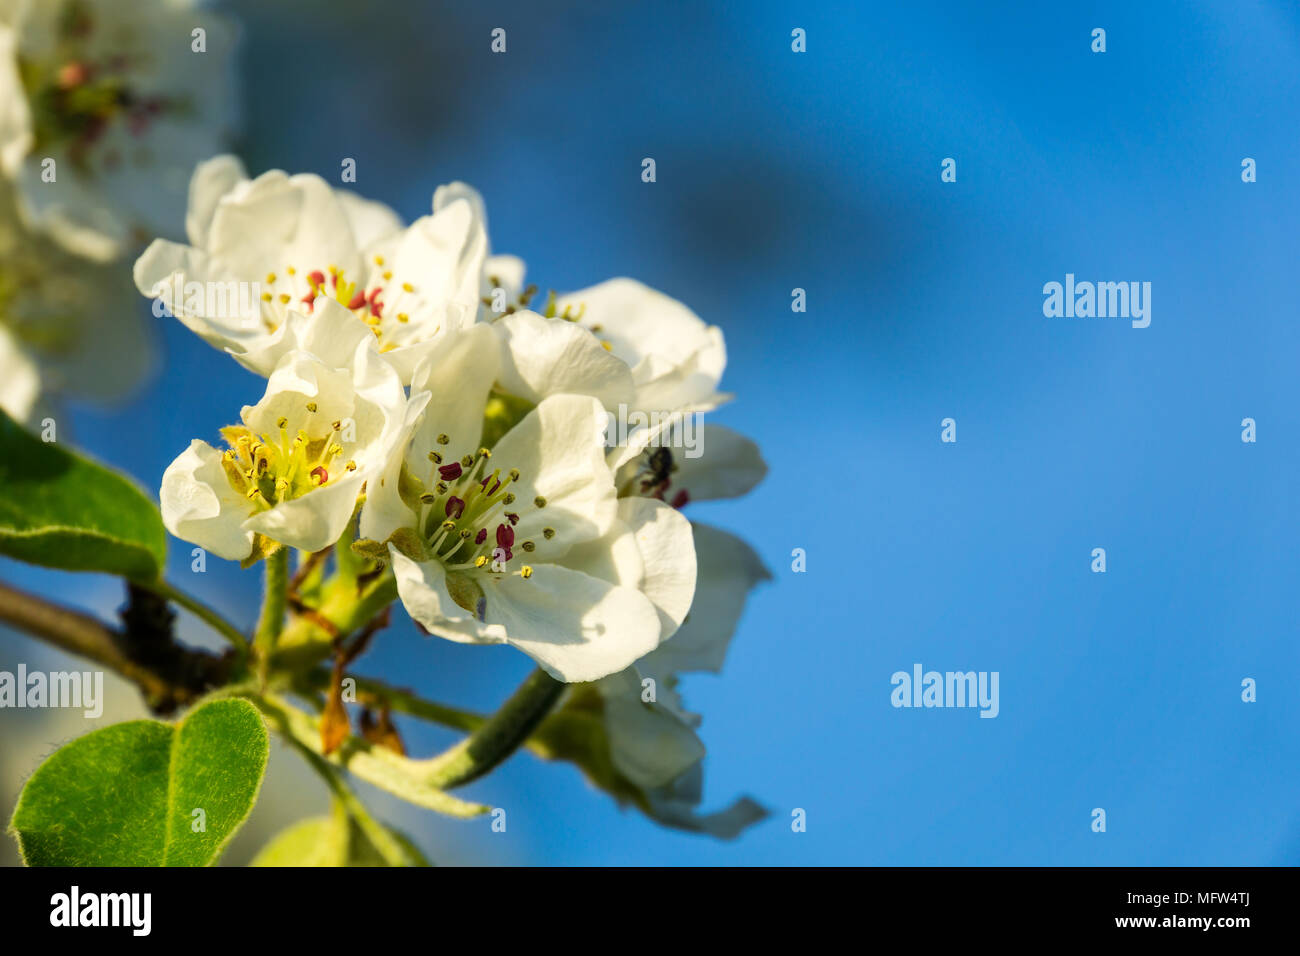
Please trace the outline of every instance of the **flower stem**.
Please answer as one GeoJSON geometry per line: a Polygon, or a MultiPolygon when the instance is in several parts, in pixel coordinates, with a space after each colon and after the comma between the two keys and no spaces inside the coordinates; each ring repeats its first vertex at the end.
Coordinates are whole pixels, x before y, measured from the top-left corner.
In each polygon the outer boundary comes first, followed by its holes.
{"type": "Polygon", "coordinates": [[[419,861],[412,858],[404,846],[393,836],[392,832],[373,818],[365,806],[356,796],[336,768],[317,753],[289,735],[288,742],[322,778],[334,799],[342,806],[388,865],[393,866],[408,866],[419,865],[419,861]]]}
{"type": "Polygon", "coordinates": [[[431,771],[427,779],[430,785],[443,790],[462,785],[480,777],[497,767],[521,746],[558,701],[565,687],[564,683],[557,681],[539,668],[528,677],[494,715],[488,719],[464,740],[430,761],[431,771]]]}
{"type": "MultiPolygon", "coordinates": [[[[405,689],[391,687],[384,682],[374,679],[353,675],[358,693],[364,698],[374,698],[380,706],[445,727],[469,733],[479,729],[489,719],[485,716],[456,708],[423,698],[405,689]]],[[[327,668],[318,668],[303,676],[295,686],[305,690],[325,690],[329,685],[331,671],[327,668]]]]}
{"type": "Polygon", "coordinates": [[[265,588],[261,610],[253,642],[258,654],[260,672],[264,680],[268,672],[271,658],[283,629],[287,598],[289,549],[282,546],[265,559],[265,588]]]}

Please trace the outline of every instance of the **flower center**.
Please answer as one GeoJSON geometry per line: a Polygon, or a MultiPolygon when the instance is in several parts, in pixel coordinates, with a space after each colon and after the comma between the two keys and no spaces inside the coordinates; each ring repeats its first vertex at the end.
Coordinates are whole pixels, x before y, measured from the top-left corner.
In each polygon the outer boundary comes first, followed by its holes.
{"type": "MultiPolygon", "coordinates": [[[[221,430],[230,446],[222,455],[223,468],[232,487],[263,511],[281,502],[295,499],[336,480],[341,474],[355,470],[356,462],[351,459],[336,467],[334,460],[344,454],[339,436],[343,422],[332,422],[327,431],[317,428],[311,431],[300,429],[291,437],[287,430],[287,419],[278,419],[278,434],[275,438],[257,434],[245,426],[230,426],[221,430]]],[[[315,403],[307,403],[308,412],[316,413],[315,403]]]]}
{"type": "MultiPolygon", "coordinates": [[[[69,0],[59,19],[53,50],[38,59],[19,54],[19,73],[31,107],[35,153],[39,155],[56,146],[66,147],[74,167],[88,171],[90,151],[115,122],[123,122],[134,137],[143,136],[157,117],[186,110],[187,105],[178,98],[142,95],[132,87],[131,73],[142,65],[147,53],[120,54],[98,60],[86,54],[96,25],[88,4],[77,0],[69,0]]],[[[106,167],[112,168],[122,161],[120,154],[110,149],[101,156],[106,167]]],[[[143,153],[133,157],[138,164],[146,160],[143,153]]]]}
{"type": "MultiPolygon", "coordinates": [[[[539,495],[527,503],[519,503],[510,488],[521,479],[518,469],[488,471],[492,453],[481,447],[476,454],[448,461],[438,449],[431,450],[427,456],[430,463],[429,479],[416,502],[418,514],[417,530],[427,549],[450,571],[478,570],[495,573],[518,573],[525,578],[531,577],[532,568],[525,563],[516,570],[509,567],[515,556],[515,547],[529,554],[537,547],[532,540],[516,541],[515,526],[519,523],[521,510],[545,508],[546,500],[539,495]]],[[[450,439],[446,434],[437,436],[438,446],[446,446],[450,439]]],[[[549,541],[557,532],[547,526],[542,533],[549,541]]]]}
{"type": "Polygon", "coordinates": [[[329,298],[341,304],[367,325],[381,342],[380,351],[385,352],[404,344],[411,334],[407,330],[411,317],[425,302],[411,282],[392,283],[393,275],[382,256],[375,256],[369,278],[363,281],[351,280],[344,270],[332,265],[325,270],[315,269],[303,271],[291,265],[286,268],[283,276],[269,272],[264,281],[270,291],[263,291],[261,298],[262,319],[268,331],[275,331],[285,320],[287,309],[296,306],[310,316],[319,298],[329,298]]]}

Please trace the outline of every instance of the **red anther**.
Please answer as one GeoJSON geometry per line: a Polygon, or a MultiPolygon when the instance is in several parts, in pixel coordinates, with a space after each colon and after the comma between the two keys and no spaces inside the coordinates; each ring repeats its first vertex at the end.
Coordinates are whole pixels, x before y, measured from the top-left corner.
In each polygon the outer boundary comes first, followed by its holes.
{"type": "Polygon", "coordinates": [[[513,529],[508,524],[499,524],[496,530],[496,542],[500,548],[508,549],[513,545],[515,537],[513,529]]]}
{"type": "Polygon", "coordinates": [[[318,466],[310,472],[311,477],[316,478],[319,485],[323,485],[327,483],[329,478],[327,469],[323,466],[318,466]]]}
{"type": "Polygon", "coordinates": [[[347,306],[348,309],[352,310],[356,310],[360,309],[367,304],[366,299],[363,293],[357,292],[350,300],[347,306]]]}
{"type": "Polygon", "coordinates": [[[62,89],[69,89],[80,86],[90,78],[90,70],[85,64],[74,61],[66,64],[59,69],[56,78],[57,85],[62,89]]]}
{"type": "Polygon", "coordinates": [[[445,505],[445,512],[448,518],[454,519],[458,519],[463,515],[465,508],[465,501],[455,496],[451,496],[447,501],[445,505]]]}
{"type": "Polygon", "coordinates": [[[308,274],[308,279],[314,289],[324,283],[324,274],[318,270],[314,270],[308,274]]]}
{"type": "Polygon", "coordinates": [[[445,481],[451,481],[460,477],[462,473],[462,467],[459,461],[438,467],[440,478],[445,481]]]}
{"type": "Polygon", "coordinates": [[[505,516],[509,521],[510,525],[516,525],[519,519],[519,515],[515,513],[510,513],[506,512],[505,516]]]}
{"type": "Polygon", "coordinates": [[[486,528],[484,528],[479,530],[474,539],[476,545],[481,545],[486,540],[487,534],[486,528]]]}
{"type": "Polygon", "coordinates": [[[690,501],[689,495],[687,489],[680,489],[672,500],[671,505],[673,508],[680,509],[690,501]]]}

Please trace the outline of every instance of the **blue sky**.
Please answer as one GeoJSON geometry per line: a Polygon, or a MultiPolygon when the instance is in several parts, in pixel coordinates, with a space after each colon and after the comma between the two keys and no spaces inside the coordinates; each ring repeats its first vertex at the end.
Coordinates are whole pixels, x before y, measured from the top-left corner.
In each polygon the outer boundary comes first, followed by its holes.
{"type": "MultiPolygon", "coordinates": [[[[1283,3],[907,4],[752,3],[709,11],[696,4],[484,4],[458,11],[375,2],[359,32],[338,6],[247,12],[245,156],[254,172],[274,166],[335,176],[341,156],[358,159],[358,190],[416,217],[440,182],[465,178],[486,195],[495,249],[524,256],[534,281],[565,290],[626,273],[673,294],[726,332],[730,361],[723,385],[738,398],[713,418],[757,439],[772,470],[755,494],[691,511],[752,541],[775,575],[751,600],[723,675],[686,678],[686,704],[704,716],[707,807],[750,793],[773,815],[733,844],[667,832],[588,789],[574,769],[520,756],[468,794],[515,807],[508,840],[422,815],[401,817],[425,845],[486,863],[1293,864],[1300,861],[1296,620],[1297,332],[1294,283],[1300,16],[1283,3]],[[1000,672],[1000,714],[892,708],[890,675],[920,662],[928,669],[1000,672]],[[1042,285],[1065,277],[1152,283],[1152,323],[1043,317],[1042,285]],[[318,49],[354,42],[351,70],[284,69],[283,46],[318,49]],[[489,54],[489,30],[507,28],[508,54],[489,54]],[[958,182],[940,183],[942,158],[956,158],[958,182]],[[940,443],[940,420],[956,419],[958,442],[940,443]],[[1257,160],[1258,183],[1240,181],[1241,158],[1257,160]],[[793,287],[807,289],[808,312],[789,311],[793,287]],[[1107,549],[1107,573],[1089,571],[1093,547],[1107,549]],[[658,182],[639,181],[644,156],[656,158],[658,182]],[[1107,809],[1107,833],[1090,831],[1092,808],[1107,809]],[[1107,30],[1107,52],[1089,51],[1092,28],[1107,30]],[[1258,442],[1240,441],[1242,418],[1257,420],[1258,442]],[[807,53],[790,51],[792,28],[807,30],[807,53]],[[807,573],[791,572],[791,549],[807,550],[807,573]],[[1239,699],[1245,677],[1258,680],[1258,702],[1239,699]],[[807,810],[807,833],[791,832],[792,809],[807,810]]],[[[85,446],[155,488],[164,466],[195,436],[210,437],[261,391],[255,379],[175,325],[161,329],[169,363],[141,400],[119,413],[77,411],[72,427],[85,446]]],[[[364,662],[455,704],[490,709],[529,669],[518,653],[421,640],[403,621],[364,662]]],[[[251,606],[256,576],[213,566],[193,591],[251,606]]],[[[68,579],[4,566],[3,573],[66,593],[68,579]]],[[[407,724],[415,750],[451,739],[407,724]]],[[[172,574],[189,574],[178,545],[172,574]]]]}

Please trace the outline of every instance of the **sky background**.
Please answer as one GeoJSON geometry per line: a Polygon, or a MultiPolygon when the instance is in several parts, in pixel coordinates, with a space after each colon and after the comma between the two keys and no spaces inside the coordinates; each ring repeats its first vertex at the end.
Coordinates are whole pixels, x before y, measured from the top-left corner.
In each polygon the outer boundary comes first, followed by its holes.
{"type": "MultiPolygon", "coordinates": [[[[237,148],[253,173],[276,167],[337,178],[342,157],[357,159],[357,191],[417,218],[440,183],[463,178],[485,195],[494,250],[522,255],[537,283],[564,291],[629,274],[681,300],[727,335],[729,404],[710,418],[757,439],[771,468],[758,490],[740,501],[691,505],[687,514],[747,537],[775,575],[752,596],[722,674],[686,677],[685,704],[704,716],[706,810],[748,793],[772,813],[733,843],[667,831],[587,786],[575,768],[520,755],[465,795],[510,809],[507,833],[436,817],[367,790],[377,808],[441,862],[597,864],[864,864],[1293,865],[1300,862],[1300,654],[1296,634],[1299,331],[1295,303],[1300,13],[1285,3],[599,3],[353,4],[241,1],[244,132],[237,148]],[[890,676],[917,663],[928,669],[1000,672],[1000,713],[892,708],[890,676]],[[1066,276],[1152,283],[1152,323],[1043,317],[1043,285],[1066,276]],[[492,28],[507,29],[508,53],[489,52],[492,28]],[[1106,548],[1108,572],[1090,572],[1092,548],[1106,548]],[[1258,183],[1240,181],[1242,158],[1257,160],[1258,183]],[[1241,442],[1242,418],[1257,420],[1258,443],[1241,442]],[[940,421],[956,419],[958,442],[940,442],[940,421]],[[943,158],[956,158],[957,183],[939,181],[943,158]],[[640,181],[642,157],[656,159],[657,183],[640,181]],[[793,288],[807,290],[807,313],[791,313],[793,288]],[[1107,52],[1089,50],[1094,27],[1107,30],[1107,52]],[[1245,677],[1258,680],[1258,702],[1240,700],[1245,677]],[[1107,832],[1091,832],[1093,807],[1107,810],[1107,832]],[[791,52],[793,28],[807,31],[807,53],[791,52]],[[807,572],[791,571],[793,548],[807,550],[807,572]],[[806,810],[807,832],[791,832],[793,809],[806,810]]],[[[210,440],[263,385],[175,323],[157,320],[166,364],[138,400],[115,413],[76,408],[69,420],[76,441],[155,491],[164,468],[195,436],[210,440]]],[[[458,706],[490,711],[531,669],[519,652],[423,639],[403,616],[357,667],[458,706]]],[[[242,863],[276,826],[325,807],[324,791],[277,750],[264,804],[226,858],[242,863]]],[[[7,810],[38,757],[87,727],[62,715],[5,717],[0,810],[7,810]]],[[[204,576],[189,573],[188,545],[173,541],[171,578],[251,625],[261,576],[211,558],[204,576]]],[[[105,613],[120,599],[113,581],[1,564],[0,576],[105,613]]],[[[0,668],[70,666],[27,640],[0,637],[0,668]]],[[[455,738],[402,721],[409,749],[423,755],[455,738]]],[[[190,620],[186,639],[211,640],[190,620]]],[[[112,706],[136,706],[123,688],[112,706]]]]}

